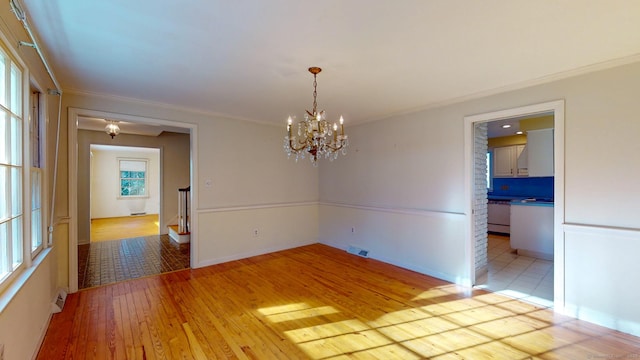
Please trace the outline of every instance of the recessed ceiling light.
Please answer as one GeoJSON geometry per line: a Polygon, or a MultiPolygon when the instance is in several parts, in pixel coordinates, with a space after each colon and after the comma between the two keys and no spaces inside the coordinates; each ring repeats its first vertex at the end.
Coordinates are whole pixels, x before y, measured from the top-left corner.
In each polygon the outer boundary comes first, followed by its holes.
{"type": "Polygon", "coordinates": [[[517,131],[516,134],[519,135],[523,134],[523,131],[517,131]]]}
{"type": "Polygon", "coordinates": [[[501,126],[503,127],[501,128],[506,129],[511,127],[511,125],[510,124],[506,124],[501,126]]]}

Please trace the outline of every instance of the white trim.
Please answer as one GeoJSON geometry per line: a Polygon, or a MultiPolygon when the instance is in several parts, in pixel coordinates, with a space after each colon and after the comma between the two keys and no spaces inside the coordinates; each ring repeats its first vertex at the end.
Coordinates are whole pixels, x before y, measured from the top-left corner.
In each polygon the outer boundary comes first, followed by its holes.
{"type": "Polygon", "coordinates": [[[31,136],[30,129],[31,125],[30,98],[30,73],[28,67],[20,68],[22,80],[22,113],[20,116],[22,123],[22,176],[22,212],[23,220],[22,224],[23,256],[23,261],[26,267],[31,267],[33,254],[31,250],[32,234],[32,200],[31,195],[32,191],[31,186],[31,136]]]}
{"type": "MultiPolygon", "coordinates": [[[[149,178],[150,174],[149,167],[150,158],[117,157],[117,163],[118,183],[116,187],[116,198],[121,199],[131,199],[150,198],[149,192],[149,187],[150,183],[149,178]],[[140,195],[122,195],[122,191],[121,184],[123,178],[121,177],[122,167],[122,162],[137,162],[144,163],[144,171],[145,175],[144,180],[144,194],[140,195]]],[[[160,149],[154,149],[157,150],[158,158],[160,159],[160,149]]],[[[160,181],[158,181],[159,187],[161,186],[160,181]]],[[[160,166],[157,167],[160,169],[160,166]]]]}
{"type": "Polygon", "coordinates": [[[78,199],[77,190],[78,155],[77,132],[78,117],[77,110],[70,108],[68,110],[68,186],[68,206],[69,210],[68,229],[68,237],[69,255],[68,262],[69,292],[74,294],[78,289],[78,236],[77,203],[78,199]]]}
{"type": "MultiPolygon", "coordinates": [[[[69,292],[73,293],[78,291],[77,273],[78,269],[77,249],[78,241],[77,177],[78,165],[77,159],[78,153],[77,135],[78,127],[78,120],[79,116],[118,119],[123,121],[185,128],[190,130],[190,158],[191,214],[197,207],[197,188],[193,185],[197,175],[197,140],[197,125],[195,124],[124,114],[71,107],[68,107],[68,129],[69,195],[69,292]]],[[[191,238],[190,257],[191,261],[190,266],[195,268],[198,251],[198,242],[197,231],[192,231],[191,238]]],[[[191,229],[197,229],[197,216],[191,216],[191,229]]]]}
{"type": "Polygon", "coordinates": [[[228,256],[220,257],[199,262],[192,268],[199,268],[219,264],[237,260],[245,259],[250,257],[262,255],[271,253],[295,248],[310,245],[316,243],[315,241],[304,242],[293,247],[289,245],[281,246],[276,246],[260,248],[252,249],[252,250],[228,256]]]}
{"type": "Polygon", "coordinates": [[[282,203],[264,204],[260,204],[244,206],[237,206],[227,207],[213,208],[197,209],[197,212],[201,214],[208,213],[231,212],[232,211],[242,211],[262,209],[268,209],[289,207],[310,206],[314,205],[318,205],[318,202],[298,202],[282,203]]]}
{"type": "Polygon", "coordinates": [[[376,206],[353,204],[330,202],[323,202],[312,201],[308,202],[292,202],[284,203],[262,204],[243,206],[213,208],[199,209],[195,210],[200,214],[238,211],[242,211],[266,209],[320,205],[323,206],[330,206],[370,211],[407,215],[426,216],[444,218],[448,218],[465,216],[465,213],[448,212],[411,208],[405,208],[382,206],[376,206]]]}
{"type": "Polygon", "coordinates": [[[521,116],[554,112],[554,118],[554,247],[554,308],[562,313],[565,306],[565,258],[564,253],[565,243],[563,227],[564,221],[564,202],[565,170],[564,166],[565,122],[565,100],[557,100],[548,102],[480,114],[465,116],[464,136],[465,156],[465,214],[467,215],[465,260],[468,265],[467,274],[472,282],[475,278],[475,242],[472,237],[474,224],[472,215],[473,207],[473,158],[474,152],[473,129],[474,123],[498,120],[521,116]]]}
{"type": "Polygon", "coordinates": [[[325,206],[331,206],[371,211],[406,215],[427,216],[443,218],[447,218],[465,216],[465,213],[438,211],[424,209],[410,208],[406,208],[383,206],[375,206],[329,202],[321,202],[318,204],[325,206]]]}
{"type": "MultiPolygon", "coordinates": [[[[438,271],[428,267],[423,266],[423,264],[417,264],[413,263],[401,262],[396,259],[384,256],[379,256],[369,253],[369,257],[374,260],[380,261],[392,265],[405,269],[413,271],[453,283],[460,283],[458,278],[451,274],[438,271]]],[[[349,246],[344,246],[338,243],[330,241],[320,242],[320,243],[340,250],[347,251],[349,246]]]]}
{"type": "Polygon", "coordinates": [[[583,233],[603,235],[629,238],[640,239],[640,229],[636,228],[626,228],[606,226],[594,225],[581,224],[573,223],[566,223],[562,226],[565,232],[583,233]]]}

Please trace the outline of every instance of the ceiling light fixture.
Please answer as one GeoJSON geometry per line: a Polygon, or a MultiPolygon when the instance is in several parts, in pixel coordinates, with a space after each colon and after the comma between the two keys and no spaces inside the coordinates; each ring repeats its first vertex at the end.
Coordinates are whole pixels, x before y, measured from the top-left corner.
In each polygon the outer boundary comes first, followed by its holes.
{"type": "Polygon", "coordinates": [[[511,125],[510,124],[506,124],[501,126],[503,127],[501,128],[506,129],[511,127],[511,125]]]}
{"type": "Polygon", "coordinates": [[[317,107],[317,74],[321,72],[321,68],[317,67],[311,67],[307,70],[314,75],[313,89],[313,108],[311,112],[307,110],[304,116],[304,120],[297,123],[297,136],[292,136],[292,132],[293,118],[289,116],[287,122],[287,136],[285,136],[284,149],[288,156],[295,154],[297,159],[305,157],[305,153],[309,153],[310,160],[314,166],[317,166],[317,160],[321,157],[327,158],[332,161],[337,158],[339,153],[346,155],[346,148],[348,145],[348,137],[344,133],[344,119],[340,115],[340,131],[338,134],[338,124],[334,122],[332,126],[326,119],[324,109],[318,112],[317,107]]]}
{"type": "Polygon", "coordinates": [[[116,121],[111,120],[107,120],[108,123],[105,128],[105,132],[109,135],[110,135],[112,139],[120,133],[120,129],[116,121]]]}

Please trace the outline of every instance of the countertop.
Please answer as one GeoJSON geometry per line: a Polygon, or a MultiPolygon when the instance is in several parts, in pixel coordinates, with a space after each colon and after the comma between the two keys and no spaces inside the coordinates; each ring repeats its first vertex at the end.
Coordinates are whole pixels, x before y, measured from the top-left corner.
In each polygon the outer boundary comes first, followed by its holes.
{"type": "Polygon", "coordinates": [[[531,200],[525,199],[527,200],[515,200],[511,201],[510,205],[513,206],[538,206],[551,207],[555,206],[553,201],[545,201],[531,200]]]}
{"type": "Polygon", "coordinates": [[[507,204],[521,206],[542,206],[553,207],[554,205],[553,198],[540,198],[517,196],[502,196],[500,195],[496,196],[492,195],[488,195],[488,202],[491,203],[507,204]]]}

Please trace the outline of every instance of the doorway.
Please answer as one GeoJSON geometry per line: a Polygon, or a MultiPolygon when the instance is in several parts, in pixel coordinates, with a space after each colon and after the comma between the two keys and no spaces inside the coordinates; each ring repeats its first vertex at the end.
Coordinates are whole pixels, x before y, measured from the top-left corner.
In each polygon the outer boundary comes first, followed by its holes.
{"type": "Polygon", "coordinates": [[[138,237],[159,235],[159,220],[161,216],[160,161],[160,149],[154,148],[90,144],[90,198],[90,231],[89,242],[92,243],[138,237]]]}
{"type": "MultiPolygon", "coordinates": [[[[530,288],[533,281],[538,285],[544,285],[543,278],[551,275],[552,283],[545,286],[552,286],[552,299],[541,303],[546,306],[561,307],[564,301],[564,241],[562,229],[564,202],[563,190],[564,176],[564,101],[555,101],[546,103],[465,117],[466,162],[467,166],[466,175],[469,191],[467,195],[469,207],[469,229],[468,234],[470,277],[473,285],[486,285],[489,272],[504,264],[490,264],[489,260],[493,260],[499,256],[501,261],[509,260],[514,261],[509,270],[518,269],[523,270],[528,268],[542,274],[542,278],[534,280],[525,275],[513,290],[508,289],[509,283],[514,281],[520,274],[509,274],[516,277],[510,279],[506,277],[506,273],[493,284],[496,289],[512,296],[525,297],[533,295],[524,293],[522,280],[528,279],[530,288]],[[520,254],[514,254],[508,237],[488,233],[488,193],[490,181],[486,176],[488,166],[497,166],[495,158],[490,162],[492,153],[488,151],[488,126],[506,124],[508,120],[534,118],[543,115],[552,115],[554,129],[551,141],[554,149],[551,180],[554,189],[550,231],[552,235],[551,262],[545,263],[536,262],[536,257],[529,259],[522,258],[520,254]]],[[[513,154],[512,162],[517,160],[517,150],[514,145],[513,154]]],[[[518,166],[514,162],[514,178],[518,176],[518,166]]]]}
{"type": "MultiPolygon", "coordinates": [[[[89,165],[88,174],[80,174],[89,178],[89,222],[88,241],[80,241],[78,248],[78,288],[82,289],[160,273],[189,268],[189,244],[173,244],[165,235],[160,235],[159,220],[163,216],[161,206],[163,193],[160,187],[161,174],[160,148],[97,144],[90,144],[89,149],[89,165]]],[[[86,238],[87,232],[83,231],[80,239],[86,238]]],[[[83,131],[81,137],[89,136],[83,131]]]]}
{"type": "MultiPolygon", "coordinates": [[[[475,128],[486,126],[487,151],[486,182],[488,203],[487,208],[487,234],[485,266],[476,276],[476,286],[495,292],[501,292],[546,307],[553,306],[553,202],[554,198],[553,169],[553,135],[554,121],[552,112],[475,124],[475,128]]],[[[476,152],[485,151],[484,147],[476,146],[476,152]]],[[[485,139],[476,131],[476,140],[485,139]]]]}
{"type": "MultiPolygon", "coordinates": [[[[159,235],[155,235],[156,243],[150,245],[148,237],[137,237],[128,239],[95,243],[95,245],[109,243],[112,248],[99,252],[104,253],[104,257],[118,260],[113,265],[122,264],[122,258],[114,255],[120,254],[138,260],[138,265],[144,265],[146,257],[152,256],[159,257],[168,253],[165,245],[179,247],[178,254],[183,257],[182,268],[193,266],[195,245],[198,236],[191,235],[189,244],[178,244],[169,238],[167,226],[177,222],[178,206],[178,189],[191,186],[197,170],[192,165],[196,160],[195,142],[196,129],[195,125],[128,115],[73,108],[69,108],[69,195],[70,199],[69,238],[69,292],[78,291],[80,244],[89,243],[89,230],[90,218],[96,216],[96,208],[90,206],[90,193],[88,176],[81,176],[80,171],[87,172],[90,167],[89,152],[90,144],[153,148],[159,152],[159,174],[157,178],[161,194],[159,202],[159,209],[153,210],[153,206],[132,202],[124,206],[125,216],[129,217],[152,212],[159,213],[158,221],[159,235]],[[112,139],[104,132],[105,119],[114,120],[120,124],[121,132],[112,139]],[[79,123],[86,118],[97,124],[97,128],[89,129],[79,123]]],[[[117,178],[113,186],[97,186],[104,192],[114,191],[117,198],[120,186],[117,178]]],[[[136,277],[148,275],[149,265],[131,271],[136,277]]],[[[145,156],[126,156],[125,163],[145,156]]],[[[119,173],[119,161],[114,160],[111,165],[119,173]]],[[[191,229],[197,229],[197,219],[191,219],[191,229]]],[[[155,262],[165,265],[171,262],[156,258],[155,262]]],[[[193,198],[190,205],[192,211],[197,202],[193,198]]],[[[159,267],[157,273],[166,271],[159,267]]],[[[131,172],[137,169],[123,169],[131,172]]],[[[130,163],[124,165],[141,165],[130,163]]],[[[94,255],[101,258],[103,254],[94,255]]],[[[195,191],[190,193],[195,197],[195,191]]]]}

